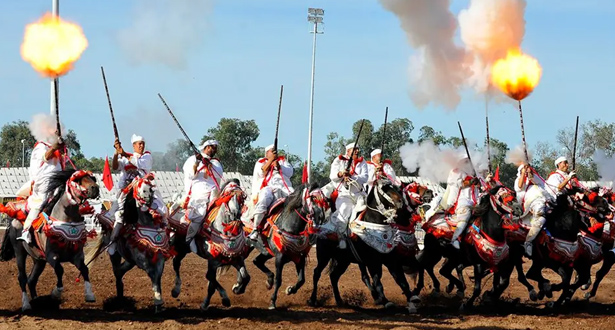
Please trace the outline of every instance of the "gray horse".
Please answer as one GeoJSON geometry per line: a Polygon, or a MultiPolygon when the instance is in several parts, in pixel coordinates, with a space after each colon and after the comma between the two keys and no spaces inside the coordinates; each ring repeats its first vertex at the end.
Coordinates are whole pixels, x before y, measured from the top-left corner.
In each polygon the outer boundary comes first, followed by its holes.
{"type": "MultiPolygon", "coordinates": [[[[155,191],[153,182],[153,176],[149,175],[143,178],[136,177],[123,191],[126,196],[123,214],[123,229],[116,242],[115,248],[109,251],[111,261],[116,281],[116,287],[117,297],[124,297],[124,291],[123,276],[135,266],[145,271],[151,280],[154,293],[154,303],[155,311],[158,312],[162,310],[163,301],[161,291],[161,279],[166,259],[170,257],[169,250],[169,240],[166,230],[165,220],[167,215],[165,210],[156,209],[153,203],[155,191]]],[[[96,216],[102,228],[102,234],[93,255],[97,256],[110,245],[110,238],[113,227],[112,215],[104,212],[96,216]]]]}
{"type": "Polygon", "coordinates": [[[27,283],[32,300],[37,297],[36,287],[39,277],[48,262],[54,270],[57,277],[57,283],[50,294],[54,298],[60,300],[64,288],[62,279],[64,271],[61,263],[70,262],[79,270],[85,281],[85,302],[94,302],[95,298],[89,279],[89,272],[84,260],[83,248],[87,239],[87,232],[82,214],[83,207],[88,199],[99,198],[99,188],[93,175],[85,171],[67,170],[56,172],[50,176],[48,189],[45,193],[49,198],[41,207],[42,212],[40,218],[33,223],[33,240],[31,244],[16,239],[21,236],[23,225],[19,220],[14,219],[5,233],[0,254],[0,260],[7,261],[15,257],[19,273],[18,278],[22,293],[22,312],[32,308],[26,290],[27,283]],[[26,276],[26,259],[29,254],[33,260],[33,267],[29,276],[26,276]]]}

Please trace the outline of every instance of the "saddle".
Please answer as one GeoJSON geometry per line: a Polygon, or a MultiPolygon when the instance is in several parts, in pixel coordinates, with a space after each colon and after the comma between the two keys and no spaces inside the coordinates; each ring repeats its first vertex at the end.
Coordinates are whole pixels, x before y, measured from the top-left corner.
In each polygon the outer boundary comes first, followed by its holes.
{"type": "Polygon", "coordinates": [[[126,230],[131,232],[128,239],[128,243],[132,246],[143,252],[147,253],[149,257],[153,258],[154,262],[157,260],[159,254],[163,256],[166,259],[171,258],[169,238],[165,229],[139,225],[133,226],[125,226],[124,228],[129,227],[131,228],[126,230]]]}
{"type": "Polygon", "coordinates": [[[375,224],[358,220],[351,221],[349,225],[350,231],[361,239],[364,243],[381,253],[388,253],[392,251],[395,246],[395,230],[388,224],[375,224]]]}
{"type": "Polygon", "coordinates": [[[556,238],[551,236],[544,228],[536,239],[538,243],[547,247],[548,251],[548,258],[555,260],[561,263],[567,263],[572,264],[576,257],[579,250],[579,244],[578,240],[572,241],[568,241],[556,238]]]}
{"type": "Polygon", "coordinates": [[[23,224],[23,223],[27,217],[29,211],[27,205],[27,199],[20,199],[7,203],[6,205],[0,204],[0,213],[4,213],[9,217],[15,219],[19,221],[23,224]]]}
{"type": "Polygon", "coordinates": [[[441,212],[433,215],[427,222],[422,225],[423,230],[428,234],[431,234],[438,239],[451,240],[453,235],[456,228],[457,223],[452,220],[452,215],[448,213],[441,212]]]}

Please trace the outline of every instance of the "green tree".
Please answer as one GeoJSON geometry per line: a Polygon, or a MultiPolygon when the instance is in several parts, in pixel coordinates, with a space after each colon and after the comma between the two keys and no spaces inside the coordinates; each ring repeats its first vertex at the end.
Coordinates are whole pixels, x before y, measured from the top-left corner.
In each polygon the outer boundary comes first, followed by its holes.
{"type": "MultiPolygon", "coordinates": [[[[245,173],[250,162],[257,159],[255,150],[252,150],[251,144],[259,137],[259,128],[254,120],[242,120],[234,118],[222,118],[214,128],[210,128],[207,133],[203,138],[201,142],[211,139],[215,139],[220,143],[217,155],[227,172],[235,171],[245,173]]],[[[252,168],[248,172],[252,174],[252,168]]]]}
{"type": "Polygon", "coordinates": [[[420,143],[427,140],[431,140],[433,141],[435,145],[440,145],[447,144],[448,139],[439,131],[434,131],[436,130],[429,126],[422,126],[419,131],[418,143],[419,142],[420,143]]]}
{"type": "Polygon", "coordinates": [[[29,166],[30,155],[33,147],[36,142],[29,129],[27,121],[16,121],[9,124],[5,124],[0,131],[0,165],[4,166],[8,161],[11,166],[21,166],[22,162],[22,147],[25,152],[24,166],[29,166]],[[24,144],[22,145],[22,140],[24,140],[24,144]]]}

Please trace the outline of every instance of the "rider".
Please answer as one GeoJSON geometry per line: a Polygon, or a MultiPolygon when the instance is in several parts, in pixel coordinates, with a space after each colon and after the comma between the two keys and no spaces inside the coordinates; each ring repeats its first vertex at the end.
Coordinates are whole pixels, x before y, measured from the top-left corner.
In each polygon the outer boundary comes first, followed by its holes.
{"type": "Polygon", "coordinates": [[[35,144],[31,154],[29,172],[31,191],[27,201],[27,206],[29,210],[28,215],[24,223],[22,235],[17,239],[31,243],[31,239],[29,233],[30,228],[35,219],[39,216],[40,209],[47,196],[45,194],[48,188],[49,178],[53,173],[63,169],[64,161],[65,146],[62,140],[58,138],[53,129],[49,129],[49,134],[35,144]]]}
{"type": "Polygon", "coordinates": [[[451,240],[451,244],[455,249],[460,249],[459,237],[465,230],[472,214],[471,208],[475,206],[479,194],[480,184],[480,180],[468,174],[472,171],[472,165],[467,155],[463,154],[459,159],[456,168],[452,169],[449,173],[447,181],[447,189],[445,193],[446,199],[444,208],[448,213],[453,214],[456,223],[456,227],[451,240]]]}
{"type": "Polygon", "coordinates": [[[219,160],[214,157],[217,151],[219,143],[215,140],[208,140],[198,147],[202,153],[190,156],[183,165],[184,179],[185,188],[184,193],[187,199],[186,212],[186,218],[191,221],[187,232],[186,241],[190,246],[191,250],[196,251],[196,244],[193,239],[200,229],[209,205],[220,193],[220,185],[223,178],[223,168],[219,160]]]}
{"type": "Polygon", "coordinates": [[[401,182],[397,178],[394,170],[392,167],[392,162],[388,159],[382,160],[382,153],[381,149],[376,149],[371,152],[371,161],[367,161],[368,173],[368,177],[367,184],[370,190],[373,186],[374,182],[378,180],[381,177],[385,177],[389,179],[394,185],[400,186],[401,182]]]}
{"type": "Polygon", "coordinates": [[[274,145],[270,145],[265,148],[265,157],[258,160],[255,164],[252,180],[252,192],[251,196],[255,204],[254,215],[254,228],[249,238],[253,240],[257,240],[259,235],[262,231],[263,224],[262,223],[268,209],[275,200],[279,198],[286,197],[294,191],[290,178],[293,174],[294,170],[291,164],[282,156],[278,157],[274,145]]]}
{"type": "MultiPolygon", "coordinates": [[[[360,151],[354,142],[346,146],[346,153],[335,158],[331,165],[330,176],[331,182],[337,186],[338,196],[335,202],[336,210],[331,216],[331,222],[337,228],[337,232],[344,235],[351,217],[355,203],[361,206],[364,202],[365,194],[362,187],[368,182],[368,169],[367,164],[362,157],[358,157],[360,151]],[[347,171],[349,161],[353,161],[350,167],[350,170],[347,171]]],[[[342,249],[346,249],[346,243],[344,239],[340,239],[338,248],[342,249]]]]}
{"type": "MultiPolygon", "coordinates": [[[[115,219],[114,226],[110,239],[112,243],[117,239],[123,227],[123,214],[125,198],[123,191],[136,177],[143,177],[151,172],[153,164],[153,160],[149,151],[145,151],[145,141],[143,137],[133,134],[131,138],[131,142],[133,147],[133,154],[125,152],[118,138],[115,139],[114,144],[115,151],[112,162],[112,166],[113,170],[120,170],[120,175],[118,185],[117,201],[113,206],[110,212],[114,214],[115,219]]],[[[165,206],[161,197],[155,194],[153,205],[160,206],[165,206]]]]}
{"type": "Polygon", "coordinates": [[[532,214],[531,227],[529,231],[524,245],[526,254],[530,258],[532,254],[532,243],[539,233],[546,221],[545,217],[547,193],[544,189],[543,183],[540,177],[535,173],[534,169],[527,164],[521,164],[518,169],[518,173],[514,185],[518,200],[521,204],[524,210],[529,209],[532,214]]]}
{"type": "Polygon", "coordinates": [[[555,200],[558,194],[565,188],[572,188],[573,179],[576,178],[576,174],[573,170],[569,172],[569,163],[565,157],[560,157],[555,160],[556,171],[552,172],[548,178],[546,182],[548,186],[547,192],[551,195],[552,199],[555,200]]]}

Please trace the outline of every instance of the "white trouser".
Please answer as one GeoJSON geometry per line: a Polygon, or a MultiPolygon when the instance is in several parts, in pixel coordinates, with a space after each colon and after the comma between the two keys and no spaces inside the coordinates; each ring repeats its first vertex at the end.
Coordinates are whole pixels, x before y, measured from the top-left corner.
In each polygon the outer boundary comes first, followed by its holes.
{"type": "Polygon", "coordinates": [[[530,209],[532,216],[531,223],[530,221],[531,227],[526,238],[526,242],[532,242],[538,235],[546,222],[546,218],[544,217],[545,211],[545,207],[544,200],[538,199],[530,204],[530,209]]]}
{"type": "Polygon", "coordinates": [[[364,199],[364,195],[361,193],[354,194],[354,196],[346,193],[339,195],[336,200],[336,210],[331,216],[331,220],[330,220],[335,227],[336,231],[341,234],[345,234],[353,211],[355,206],[359,201],[359,199],[364,199]]]}
{"type": "Polygon", "coordinates": [[[267,186],[260,190],[258,196],[258,200],[255,206],[254,211],[254,228],[257,229],[260,225],[266,214],[269,208],[277,199],[281,198],[286,197],[292,192],[292,187],[290,193],[286,188],[280,189],[267,186]]]}
{"type": "Polygon", "coordinates": [[[28,210],[28,214],[24,224],[23,231],[27,232],[30,228],[35,219],[37,219],[41,211],[42,205],[45,199],[44,189],[46,188],[41,185],[35,183],[32,189],[32,194],[28,197],[27,202],[28,210]]]}
{"type": "Polygon", "coordinates": [[[469,205],[457,205],[455,212],[453,216],[456,223],[456,228],[451,241],[456,241],[466,228],[471,216],[471,210],[469,205]]]}

